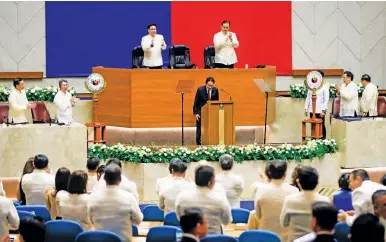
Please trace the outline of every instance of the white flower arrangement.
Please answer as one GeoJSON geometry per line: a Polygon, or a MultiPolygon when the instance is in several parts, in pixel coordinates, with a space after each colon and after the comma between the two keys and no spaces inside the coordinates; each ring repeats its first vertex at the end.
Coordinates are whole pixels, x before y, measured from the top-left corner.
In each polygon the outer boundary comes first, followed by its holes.
{"type": "Polygon", "coordinates": [[[194,149],[190,149],[186,147],[166,148],[156,148],[129,146],[118,144],[111,146],[107,146],[104,144],[94,144],[89,150],[89,156],[98,157],[103,160],[114,158],[120,159],[125,162],[142,163],[167,163],[173,158],[179,158],[186,162],[192,162],[201,160],[218,161],[219,157],[224,154],[229,154],[233,156],[236,162],[241,162],[245,160],[274,160],[278,159],[283,160],[295,160],[300,162],[306,159],[311,159],[320,158],[329,153],[334,153],[339,149],[334,139],[328,140],[311,140],[304,144],[296,146],[288,144],[284,144],[280,146],[260,146],[256,144],[251,144],[244,146],[201,146],[194,149]]]}
{"type": "MultiPolygon", "coordinates": [[[[304,84],[291,84],[290,87],[289,92],[291,97],[294,98],[306,98],[307,96],[308,90],[304,84]]],[[[335,87],[335,84],[326,83],[325,85],[329,88],[329,97],[331,98],[335,98],[336,96],[337,91],[335,87]]],[[[364,88],[361,83],[358,83],[358,95],[361,96],[364,90],[364,88]]]]}

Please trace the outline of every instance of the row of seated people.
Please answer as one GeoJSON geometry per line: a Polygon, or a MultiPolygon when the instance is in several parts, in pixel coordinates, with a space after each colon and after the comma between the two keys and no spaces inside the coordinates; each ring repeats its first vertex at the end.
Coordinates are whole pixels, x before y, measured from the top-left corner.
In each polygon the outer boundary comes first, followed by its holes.
{"type": "MultiPolygon", "coordinates": [[[[85,171],[76,171],[71,174],[66,168],[59,169],[54,177],[48,166],[48,158],[43,155],[39,155],[29,161],[30,165],[25,165],[25,173],[22,177],[18,196],[22,203],[29,205],[37,204],[42,205],[46,204],[52,219],[59,217],[79,222],[85,230],[92,229],[105,229],[116,233],[125,241],[130,241],[132,236],[132,229],[131,224],[138,224],[143,220],[143,215],[139,208],[136,184],[124,177],[121,173],[121,161],[114,159],[109,160],[106,166],[99,166],[99,159],[93,158],[88,160],[89,177],[85,171]]],[[[161,179],[157,182],[157,190],[160,196],[159,207],[166,212],[175,211],[178,219],[184,215],[186,211],[192,208],[200,207],[208,220],[208,234],[221,234],[221,224],[229,224],[232,220],[231,208],[239,206],[239,197],[243,189],[243,182],[241,177],[232,173],[233,159],[230,155],[225,155],[220,158],[221,166],[224,170],[223,174],[216,177],[213,168],[206,162],[201,162],[195,172],[195,186],[185,179],[186,164],[179,160],[171,161],[171,175],[161,179]]],[[[318,173],[314,168],[306,166],[300,168],[294,174],[295,184],[291,185],[284,181],[287,168],[286,163],[281,161],[268,162],[266,168],[267,183],[255,183],[255,209],[248,218],[255,221],[256,228],[272,231],[280,236],[283,241],[292,241],[312,231],[309,222],[311,215],[312,204],[316,202],[329,202],[328,198],[321,195],[315,190],[318,184],[318,173]]],[[[384,186],[369,181],[367,171],[357,170],[350,175],[350,187],[354,189],[354,193],[361,193],[360,199],[354,199],[353,205],[356,213],[354,217],[352,212],[340,214],[340,219],[351,225],[353,220],[361,214],[368,212],[374,213],[371,197],[373,192],[377,189],[386,190],[384,186]],[[355,207],[355,201],[365,205],[364,209],[355,207]]],[[[9,206],[8,217],[3,218],[3,223],[18,221],[16,210],[13,206],[9,206]]],[[[8,230],[3,230],[2,235],[6,234],[8,230]]]]}

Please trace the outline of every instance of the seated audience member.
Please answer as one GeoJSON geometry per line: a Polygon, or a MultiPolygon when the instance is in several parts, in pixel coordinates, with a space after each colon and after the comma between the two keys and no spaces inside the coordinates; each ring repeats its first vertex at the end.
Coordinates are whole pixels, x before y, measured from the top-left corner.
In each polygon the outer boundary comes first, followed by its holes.
{"type": "Polygon", "coordinates": [[[91,223],[88,217],[87,208],[89,198],[89,194],[87,194],[87,183],[88,177],[87,173],[81,170],[77,170],[72,173],[69,179],[67,191],[64,190],[57,193],[56,200],[57,206],[58,216],[64,219],[79,222],[82,226],[84,230],[90,230],[92,227],[91,223]]]}
{"type": "Polygon", "coordinates": [[[64,167],[63,167],[59,169],[58,170],[55,177],[55,187],[50,186],[46,188],[44,196],[45,202],[47,208],[50,213],[52,221],[53,219],[54,221],[57,217],[56,197],[58,192],[63,190],[67,191],[68,182],[71,174],[70,170],[64,167]]]}
{"type": "Polygon", "coordinates": [[[386,228],[386,190],[377,190],[372,196],[372,201],[375,215],[379,218],[379,222],[386,228]]]}
{"type": "Polygon", "coordinates": [[[384,175],[383,176],[380,181],[380,183],[384,185],[385,187],[386,185],[386,174],[384,175]]]}
{"type": "MultiPolygon", "coordinates": [[[[133,182],[128,179],[122,174],[121,175],[121,181],[119,185],[120,187],[121,188],[133,194],[137,201],[139,201],[139,198],[136,183],[133,182]]],[[[103,174],[101,178],[98,182],[94,187],[93,192],[101,188],[106,186],[106,184],[105,179],[101,179],[103,178],[103,174]]],[[[111,164],[116,164],[121,169],[122,169],[122,165],[121,161],[115,158],[111,159],[109,159],[106,164],[106,167],[111,164]]]]}
{"type": "Polygon", "coordinates": [[[366,213],[358,216],[351,227],[351,237],[350,235],[351,242],[384,242],[384,239],[385,229],[378,219],[374,214],[366,213]]]}
{"type": "Polygon", "coordinates": [[[167,176],[160,178],[157,179],[156,184],[156,190],[158,196],[160,191],[160,190],[163,186],[164,183],[168,183],[173,177],[172,173],[175,165],[176,163],[182,161],[178,158],[173,158],[172,160],[171,158],[168,169],[170,174],[167,176]]]}
{"type": "Polygon", "coordinates": [[[29,174],[25,174],[22,178],[22,187],[26,197],[26,205],[45,205],[44,195],[45,189],[49,186],[55,186],[55,177],[51,174],[51,171],[48,166],[49,161],[46,155],[39,154],[35,156],[33,164],[34,166],[34,171],[29,174]]]}
{"type": "Polygon", "coordinates": [[[294,169],[291,176],[291,185],[296,187],[300,192],[300,187],[298,185],[297,181],[298,177],[298,173],[299,171],[303,166],[302,164],[298,164],[294,169]]]}
{"type": "MultiPolygon", "coordinates": [[[[225,189],[222,185],[221,183],[217,182],[215,182],[213,189],[213,191],[218,192],[226,198],[226,193],[225,189]]],[[[197,167],[196,165],[195,172],[196,172],[198,168],[206,166],[212,167],[212,166],[209,161],[203,160],[199,160],[201,161],[197,162],[197,167]]]]}
{"type": "Polygon", "coordinates": [[[159,205],[160,209],[164,211],[166,216],[167,212],[175,211],[175,201],[178,195],[183,191],[190,190],[194,189],[194,185],[190,182],[185,179],[187,167],[185,163],[181,161],[177,161],[174,166],[172,173],[173,178],[168,180],[168,182],[164,181],[161,188],[160,192],[159,205]]]}
{"type": "Polygon", "coordinates": [[[20,234],[20,242],[45,242],[46,226],[43,220],[39,217],[32,217],[28,216],[22,219],[21,219],[19,228],[20,234]]]}
{"type": "Polygon", "coordinates": [[[265,167],[264,174],[262,174],[260,173],[259,175],[262,181],[263,182],[256,182],[251,185],[251,189],[252,199],[255,200],[258,194],[263,191],[267,188],[269,183],[271,182],[271,178],[269,174],[269,166],[267,162],[265,167]]]}
{"type": "Polygon", "coordinates": [[[209,227],[208,232],[210,234],[221,234],[221,224],[227,225],[232,221],[231,208],[225,194],[223,195],[217,191],[214,191],[215,177],[214,168],[209,166],[199,166],[195,172],[195,182],[197,186],[196,189],[181,192],[177,198],[176,203],[176,212],[178,219],[185,214],[186,209],[195,208],[201,208],[204,214],[207,218],[209,227]]]}
{"type": "Polygon", "coordinates": [[[17,198],[21,205],[26,205],[26,201],[25,194],[22,188],[22,178],[25,174],[29,174],[33,172],[34,168],[33,164],[34,160],[34,157],[30,157],[25,164],[22,175],[20,179],[19,185],[17,189],[17,198]]]}
{"type": "Polygon", "coordinates": [[[362,169],[357,169],[352,172],[349,179],[350,183],[350,188],[353,190],[352,195],[352,203],[355,211],[354,215],[351,211],[345,213],[341,219],[346,221],[351,226],[356,217],[362,214],[369,213],[374,214],[374,210],[372,200],[372,196],[376,190],[386,190],[386,187],[380,184],[371,181],[368,174],[366,170],[362,169]]]}
{"type": "Polygon", "coordinates": [[[244,186],[244,179],[240,176],[232,173],[231,170],[233,166],[234,161],[232,156],[227,154],[220,156],[219,160],[222,171],[223,172],[216,176],[216,182],[217,182],[221,183],[225,190],[226,194],[226,196],[232,208],[240,208],[240,198],[243,192],[244,186]]]}
{"type": "Polygon", "coordinates": [[[312,204],[316,202],[329,202],[329,198],[321,195],[315,190],[318,184],[318,174],[315,168],[309,166],[304,166],[299,170],[297,182],[302,192],[292,194],[285,197],[280,217],[280,223],[284,228],[289,227],[289,236],[287,237],[287,241],[292,241],[311,232],[310,220],[312,211],[311,208],[312,204]]]}
{"type": "Polygon", "coordinates": [[[349,179],[350,173],[343,173],[340,177],[338,181],[338,183],[340,188],[341,189],[333,193],[331,203],[335,205],[338,210],[349,211],[353,210],[354,209],[352,205],[352,192],[350,188],[349,187],[349,179]]]}
{"type": "Polygon", "coordinates": [[[105,171],[104,178],[106,185],[92,192],[89,199],[88,208],[88,212],[91,224],[94,224],[96,230],[105,230],[110,231],[119,235],[123,242],[128,242],[132,241],[132,224],[139,225],[143,219],[143,215],[140,209],[136,198],[132,193],[120,188],[121,178],[122,180],[121,168],[113,163],[106,166],[105,171]]]}
{"type": "Polygon", "coordinates": [[[107,166],[103,165],[100,165],[97,170],[97,181],[99,182],[101,177],[104,175],[105,167],[107,166]]]}
{"type": "Polygon", "coordinates": [[[12,200],[0,196],[0,236],[6,236],[9,234],[9,230],[17,230],[19,226],[19,217],[16,209],[12,201],[12,200]]]}
{"type": "Polygon", "coordinates": [[[335,242],[334,236],[334,232],[335,224],[337,223],[337,219],[338,211],[335,206],[329,203],[325,202],[317,202],[312,205],[312,216],[311,225],[313,232],[297,239],[293,242],[335,242]]]}
{"type": "Polygon", "coordinates": [[[288,228],[282,228],[280,225],[280,215],[283,203],[285,197],[291,194],[299,193],[297,188],[285,182],[287,167],[287,163],[283,161],[269,161],[268,166],[269,174],[271,178],[271,182],[268,184],[267,188],[257,195],[255,202],[255,215],[258,220],[260,224],[259,229],[272,231],[280,236],[282,241],[285,241],[285,236],[288,232],[288,228]]]}
{"type": "Polygon", "coordinates": [[[201,209],[197,208],[193,209],[187,209],[184,214],[180,219],[180,225],[183,232],[181,241],[179,242],[199,242],[201,238],[205,237],[208,232],[208,222],[206,217],[203,213],[201,209]]]}
{"type": "Polygon", "coordinates": [[[100,159],[97,157],[90,157],[87,161],[88,178],[87,185],[87,192],[91,192],[98,181],[97,176],[97,170],[99,166],[100,162],[100,159]]]}

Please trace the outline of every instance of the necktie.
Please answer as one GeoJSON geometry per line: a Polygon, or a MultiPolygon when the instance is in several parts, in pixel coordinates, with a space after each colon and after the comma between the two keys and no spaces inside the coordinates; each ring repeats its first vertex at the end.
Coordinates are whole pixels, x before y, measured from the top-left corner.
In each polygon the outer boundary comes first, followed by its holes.
{"type": "Polygon", "coordinates": [[[208,90],[208,99],[210,102],[211,98],[211,90],[208,90]]]}

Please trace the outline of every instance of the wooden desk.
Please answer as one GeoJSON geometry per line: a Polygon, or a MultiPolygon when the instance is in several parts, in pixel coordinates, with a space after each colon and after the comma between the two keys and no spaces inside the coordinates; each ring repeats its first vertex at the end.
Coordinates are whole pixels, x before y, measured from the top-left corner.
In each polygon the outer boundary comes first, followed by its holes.
{"type": "MultiPolygon", "coordinates": [[[[195,80],[193,92],[184,96],[184,125],[188,127],[196,126],[192,108],[196,90],[200,86],[205,85],[205,79],[210,76],[215,78],[215,86],[221,88],[230,93],[235,104],[235,126],[248,126],[263,125],[265,117],[265,96],[254,83],[253,79],[263,79],[272,91],[268,98],[268,124],[275,120],[276,71],[276,67],[269,66],[263,69],[211,69],[171,70],[167,69],[161,70],[137,69],[120,69],[97,67],[93,67],[93,73],[98,73],[102,75],[107,83],[105,90],[99,95],[99,120],[109,126],[115,126],[139,128],[160,127],[181,127],[181,95],[174,93],[178,80],[195,80]]],[[[229,95],[219,90],[220,100],[229,100],[229,95]]]]}

